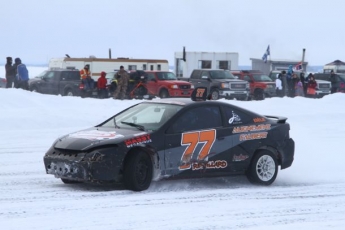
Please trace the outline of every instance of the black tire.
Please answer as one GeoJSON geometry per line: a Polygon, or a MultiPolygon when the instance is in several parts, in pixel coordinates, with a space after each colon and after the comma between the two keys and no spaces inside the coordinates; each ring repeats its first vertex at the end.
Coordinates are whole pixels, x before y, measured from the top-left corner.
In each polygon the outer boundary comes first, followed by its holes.
{"type": "Polygon", "coordinates": [[[126,188],[127,189],[135,191],[142,191],[147,189],[150,185],[152,180],[153,172],[153,166],[152,161],[150,157],[147,153],[143,152],[130,152],[125,164],[124,169],[124,184],[126,188]]]}
{"type": "Polygon", "coordinates": [[[162,98],[168,98],[169,97],[169,93],[166,89],[162,89],[159,94],[159,97],[162,98]]]}
{"type": "Polygon", "coordinates": [[[34,86],[30,88],[30,91],[33,92],[39,93],[39,92],[36,86],[34,86]]]}
{"type": "Polygon", "coordinates": [[[255,89],[254,96],[255,100],[264,100],[265,98],[265,94],[263,90],[259,89],[257,89],[256,91],[255,89]]]}
{"type": "Polygon", "coordinates": [[[278,170],[278,166],[277,157],[271,152],[267,150],[263,150],[259,152],[253,157],[253,158],[249,167],[246,173],[246,175],[249,181],[254,184],[264,185],[268,185],[272,184],[275,180],[277,176],[278,170]]]}
{"type": "Polygon", "coordinates": [[[82,183],[79,181],[72,180],[61,178],[61,181],[66,184],[73,184],[82,183]]]}
{"type": "Polygon", "coordinates": [[[70,89],[66,89],[65,92],[65,96],[75,96],[73,92],[74,91],[70,89]]]}
{"type": "Polygon", "coordinates": [[[211,99],[212,100],[218,100],[219,98],[219,90],[217,89],[212,89],[210,93],[211,97],[210,95],[211,99]]]}

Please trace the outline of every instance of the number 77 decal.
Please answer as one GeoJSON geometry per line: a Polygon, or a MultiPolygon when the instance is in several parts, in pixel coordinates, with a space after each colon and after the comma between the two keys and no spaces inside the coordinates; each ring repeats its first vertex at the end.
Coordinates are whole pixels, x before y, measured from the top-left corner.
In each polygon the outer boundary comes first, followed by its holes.
{"type": "Polygon", "coordinates": [[[183,146],[187,146],[181,158],[181,165],[179,166],[179,170],[183,170],[190,169],[191,167],[191,160],[194,152],[198,144],[203,144],[202,148],[198,154],[197,160],[200,161],[207,161],[209,153],[215,141],[216,135],[216,131],[217,130],[213,129],[212,130],[208,130],[192,132],[184,133],[182,134],[181,145],[183,146]]]}

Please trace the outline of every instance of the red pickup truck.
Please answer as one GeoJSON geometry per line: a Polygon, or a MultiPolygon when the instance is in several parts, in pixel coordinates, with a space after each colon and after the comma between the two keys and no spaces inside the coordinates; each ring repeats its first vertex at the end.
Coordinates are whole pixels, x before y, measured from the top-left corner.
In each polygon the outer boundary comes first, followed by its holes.
{"type": "Polygon", "coordinates": [[[147,93],[150,95],[157,96],[161,98],[174,97],[190,97],[194,89],[194,85],[186,81],[178,80],[174,73],[166,71],[145,71],[147,75],[147,79],[144,85],[147,89],[147,93]]]}

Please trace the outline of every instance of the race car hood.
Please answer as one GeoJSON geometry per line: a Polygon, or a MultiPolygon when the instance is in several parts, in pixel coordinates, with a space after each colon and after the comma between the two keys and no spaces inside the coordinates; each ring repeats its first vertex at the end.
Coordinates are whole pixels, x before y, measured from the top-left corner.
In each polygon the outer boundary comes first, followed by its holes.
{"type": "Polygon", "coordinates": [[[69,134],[57,139],[57,140],[54,144],[54,148],[69,150],[82,151],[86,151],[89,149],[97,147],[103,145],[111,145],[118,144],[127,140],[133,139],[135,137],[147,135],[147,133],[139,130],[119,129],[98,127],[94,127],[89,129],[79,131],[69,134]]]}

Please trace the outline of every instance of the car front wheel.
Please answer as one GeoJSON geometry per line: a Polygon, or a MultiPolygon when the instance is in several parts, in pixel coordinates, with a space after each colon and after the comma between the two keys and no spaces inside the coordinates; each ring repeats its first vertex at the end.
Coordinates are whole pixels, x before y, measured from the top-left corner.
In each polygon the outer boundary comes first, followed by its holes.
{"type": "Polygon", "coordinates": [[[277,159],[275,155],[269,151],[265,150],[264,150],[257,153],[252,160],[252,161],[247,171],[247,177],[250,182],[254,184],[265,185],[269,185],[273,183],[277,176],[278,170],[278,164],[277,159]]]}
{"type": "Polygon", "coordinates": [[[211,92],[211,99],[214,100],[218,100],[219,98],[219,91],[216,89],[212,89],[211,92]]]}
{"type": "Polygon", "coordinates": [[[124,184],[126,188],[127,189],[135,191],[142,191],[147,189],[150,185],[152,180],[153,172],[153,166],[152,161],[150,157],[147,153],[143,152],[130,152],[127,160],[126,161],[124,171],[124,184]]]}

